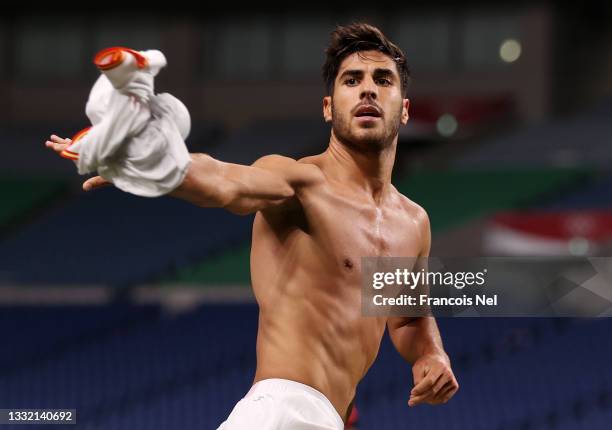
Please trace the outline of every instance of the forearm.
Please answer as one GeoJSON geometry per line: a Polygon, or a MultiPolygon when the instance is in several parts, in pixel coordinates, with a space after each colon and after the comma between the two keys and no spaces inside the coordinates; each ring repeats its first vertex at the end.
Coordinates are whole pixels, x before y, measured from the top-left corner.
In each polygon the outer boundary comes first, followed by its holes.
{"type": "Polygon", "coordinates": [[[181,185],[170,194],[171,196],[183,199],[199,206],[208,207],[223,207],[227,202],[227,198],[231,194],[228,181],[223,181],[223,171],[221,162],[205,154],[191,154],[191,163],[188,171],[181,185]],[[229,189],[223,189],[225,185],[229,189]]]}
{"type": "Polygon", "coordinates": [[[435,318],[431,317],[420,317],[410,319],[406,318],[402,319],[397,319],[389,322],[389,329],[391,337],[395,347],[402,357],[410,363],[413,363],[425,354],[435,354],[443,357],[448,361],[448,357],[445,352],[435,318]]]}
{"type": "Polygon", "coordinates": [[[397,349],[404,358],[412,364],[412,371],[414,386],[410,394],[408,405],[413,406],[423,403],[427,403],[432,405],[445,403],[455,394],[459,387],[452,370],[450,360],[443,347],[440,335],[435,319],[431,317],[423,317],[410,320],[404,318],[404,323],[399,319],[392,321],[397,324],[395,331],[391,336],[397,349]]]}
{"type": "Polygon", "coordinates": [[[240,165],[222,162],[204,154],[192,154],[192,161],[184,181],[171,195],[188,201],[201,207],[216,207],[225,208],[235,213],[250,213],[276,201],[284,199],[293,195],[293,191],[282,177],[267,170],[252,166],[240,165]]]}

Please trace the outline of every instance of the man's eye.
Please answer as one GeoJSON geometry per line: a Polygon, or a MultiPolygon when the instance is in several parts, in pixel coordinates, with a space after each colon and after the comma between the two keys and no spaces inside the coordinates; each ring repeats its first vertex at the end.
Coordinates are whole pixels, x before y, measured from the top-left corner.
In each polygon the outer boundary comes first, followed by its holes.
{"type": "Polygon", "coordinates": [[[345,83],[348,85],[355,85],[356,83],[356,79],[354,78],[350,78],[345,81],[345,83]]]}
{"type": "Polygon", "coordinates": [[[392,83],[387,79],[383,78],[379,78],[381,79],[378,79],[379,84],[384,85],[389,85],[392,83]]]}

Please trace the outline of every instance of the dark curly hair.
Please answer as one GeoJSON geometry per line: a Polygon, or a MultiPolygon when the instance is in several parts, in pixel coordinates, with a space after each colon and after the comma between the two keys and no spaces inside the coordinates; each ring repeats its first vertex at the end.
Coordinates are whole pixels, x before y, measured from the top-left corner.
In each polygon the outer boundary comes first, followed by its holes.
{"type": "Polygon", "coordinates": [[[404,54],[400,48],[392,42],[377,28],[371,25],[364,23],[354,23],[347,26],[337,26],[331,34],[329,45],[325,51],[326,55],[326,60],[322,70],[327,92],[330,96],[333,93],[334,83],[342,61],[348,56],[356,52],[371,50],[377,50],[387,55],[394,60],[401,80],[401,91],[405,98],[410,78],[410,71],[404,54]]]}

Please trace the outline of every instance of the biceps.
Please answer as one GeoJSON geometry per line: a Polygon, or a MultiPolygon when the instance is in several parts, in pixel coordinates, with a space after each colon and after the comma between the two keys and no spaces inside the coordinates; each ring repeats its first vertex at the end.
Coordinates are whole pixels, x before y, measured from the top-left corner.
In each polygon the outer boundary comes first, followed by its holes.
{"type": "Polygon", "coordinates": [[[294,196],[294,191],[287,181],[281,174],[254,166],[248,166],[226,163],[226,173],[225,177],[230,180],[234,187],[236,197],[241,197],[253,199],[282,199],[294,196]]]}
{"type": "Polygon", "coordinates": [[[261,168],[222,162],[204,154],[192,154],[192,163],[182,184],[172,195],[186,200],[203,207],[216,207],[225,208],[238,214],[248,214],[291,198],[294,192],[282,175],[261,168]]]}
{"type": "Polygon", "coordinates": [[[224,167],[225,173],[223,177],[227,180],[226,185],[227,203],[225,207],[232,212],[240,214],[247,214],[271,207],[278,206],[291,199],[295,196],[295,191],[282,174],[254,166],[247,166],[225,163],[224,167]]]}

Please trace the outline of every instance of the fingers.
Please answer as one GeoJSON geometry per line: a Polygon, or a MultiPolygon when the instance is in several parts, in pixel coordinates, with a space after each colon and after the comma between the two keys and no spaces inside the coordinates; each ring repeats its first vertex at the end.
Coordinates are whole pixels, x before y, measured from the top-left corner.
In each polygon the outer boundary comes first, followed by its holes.
{"type": "Polygon", "coordinates": [[[436,394],[434,393],[433,388],[433,387],[428,390],[419,394],[417,394],[411,393],[410,397],[408,401],[408,405],[411,406],[411,407],[421,403],[430,403],[434,398],[436,394]]]}
{"type": "Polygon", "coordinates": [[[450,400],[455,394],[458,390],[459,386],[456,380],[452,377],[443,387],[437,394],[433,392],[433,389],[421,395],[413,396],[412,395],[407,404],[411,407],[415,406],[419,404],[426,403],[431,405],[444,404],[450,400]]]}
{"type": "Polygon", "coordinates": [[[419,382],[415,386],[411,391],[411,395],[420,395],[424,393],[429,392],[434,386],[440,377],[442,372],[438,371],[434,371],[429,373],[419,382]]]}
{"type": "Polygon", "coordinates": [[[83,189],[84,191],[88,191],[96,189],[107,186],[112,185],[112,183],[103,178],[99,176],[96,176],[89,179],[83,183],[83,189]]]}
{"type": "Polygon", "coordinates": [[[446,378],[443,371],[435,384],[432,388],[432,393],[433,391],[434,395],[438,395],[440,391],[444,388],[451,382],[451,378],[447,375],[446,374],[446,378]]]}
{"type": "Polygon", "coordinates": [[[410,394],[410,398],[408,402],[409,406],[413,406],[417,404],[422,403],[431,399],[435,394],[433,390],[438,381],[438,380],[442,379],[442,372],[431,372],[413,388],[410,394]]]}
{"type": "Polygon", "coordinates": [[[415,387],[419,385],[424,379],[428,373],[430,369],[431,368],[427,365],[420,365],[420,363],[416,363],[413,367],[412,369],[413,375],[413,382],[415,387]]]}
{"type": "Polygon", "coordinates": [[[459,386],[451,370],[445,367],[433,369],[422,381],[413,388],[408,403],[411,407],[422,403],[433,404],[431,405],[446,403],[457,391],[459,386]]]}
{"type": "Polygon", "coordinates": [[[459,387],[456,381],[450,381],[434,398],[431,404],[444,404],[448,402],[454,395],[458,390],[459,387]]]}
{"type": "MultiPolygon", "coordinates": [[[[71,144],[73,140],[66,138],[62,138],[56,135],[51,135],[49,139],[45,143],[46,146],[54,151],[59,154],[71,144]]],[[[88,191],[111,185],[113,184],[100,176],[95,176],[85,181],[82,186],[84,191],[88,191]]]]}
{"type": "Polygon", "coordinates": [[[408,401],[408,406],[413,407],[419,404],[425,403],[427,400],[429,396],[429,394],[425,394],[423,395],[410,397],[408,401]]]}
{"type": "Polygon", "coordinates": [[[45,142],[46,147],[51,149],[57,153],[61,153],[65,149],[72,143],[71,139],[65,138],[65,139],[55,135],[51,135],[49,140],[45,142]]]}

